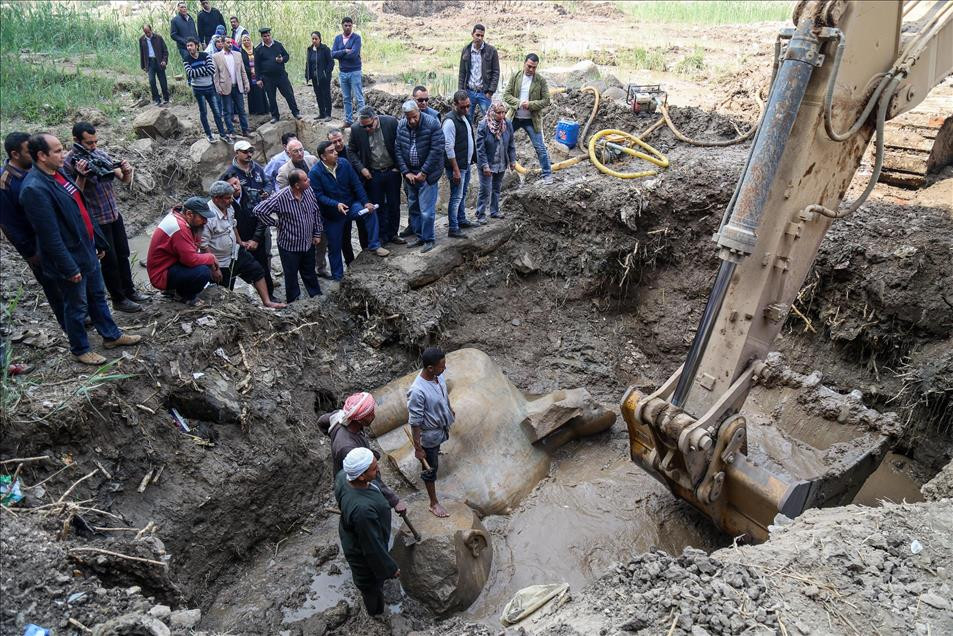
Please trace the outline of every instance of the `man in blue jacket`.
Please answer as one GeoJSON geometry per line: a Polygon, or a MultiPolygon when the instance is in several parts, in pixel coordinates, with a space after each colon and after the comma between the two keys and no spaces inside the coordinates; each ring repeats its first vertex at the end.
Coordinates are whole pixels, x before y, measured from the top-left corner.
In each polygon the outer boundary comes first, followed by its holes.
{"type": "Polygon", "coordinates": [[[353,220],[364,223],[368,236],[368,248],[381,258],[390,255],[389,251],[381,246],[375,205],[370,203],[358,176],[347,160],[339,159],[333,143],[329,141],[323,141],[318,145],[317,150],[320,161],[313,166],[309,174],[309,179],[318,201],[324,223],[324,229],[328,244],[328,254],[332,277],[336,280],[342,280],[344,272],[342,246],[345,226],[353,220]]]}
{"type": "Polygon", "coordinates": [[[69,340],[71,352],[76,360],[84,364],[101,366],[107,359],[92,351],[86,334],[85,319],[88,313],[95,327],[104,340],[104,348],[138,344],[142,336],[123,334],[112,319],[106,300],[105,287],[99,263],[108,245],[93,217],[87,211],[81,190],[63,171],[64,151],[62,143],[54,136],[42,132],[28,139],[28,149],[33,161],[33,167],[24,179],[20,194],[20,201],[35,232],[44,272],[57,283],[64,300],[64,330],[69,340]]]}
{"type": "Polygon", "coordinates": [[[434,223],[436,213],[435,209],[438,193],[438,183],[443,171],[445,139],[438,119],[420,111],[415,100],[406,100],[402,107],[405,117],[398,123],[396,143],[396,157],[399,170],[403,177],[409,212],[409,225],[418,236],[418,241],[413,246],[422,246],[422,252],[429,252],[435,245],[434,223]],[[414,218],[415,206],[419,211],[419,218],[414,218]]]}
{"type": "Polygon", "coordinates": [[[170,35],[175,44],[184,63],[188,59],[187,42],[189,38],[194,38],[197,42],[199,39],[195,21],[188,12],[187,2],[181,1],[177,3],[177,13],[172,18],[170,22],[170,35]]]}
{"type": "Polygon", "coordinates": [[[342,34],[338,34],[334,39],[331,51],[332,58],[339,60],[339,80],[344,105],[345,117],[345,126],[350,127],[353,122],[352,97],[357,103],[358,111],[365,106],[365,100],[363,92],[362,81],[361,47],[362,43],[361,36],[353,31],[353,19],[345,16],[342,20],[342,34]]]}

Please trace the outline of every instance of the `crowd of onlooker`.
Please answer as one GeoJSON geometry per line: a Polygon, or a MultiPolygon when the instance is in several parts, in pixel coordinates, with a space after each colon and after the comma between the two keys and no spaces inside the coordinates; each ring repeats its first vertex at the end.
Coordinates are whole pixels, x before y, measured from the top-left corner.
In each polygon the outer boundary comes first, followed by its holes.
{"type": "MultiPolygon", "coordinates": [[[[260,165],[248,140],[233,137],[238,122],[242,136],[250,132],[248,113],[279,115],[276,94],[281,93],[295,118],[301,119],[286,69],[291,56],[265,25],[257,30],[262,40],[253,47],[250,32],[232,15],[227,26],[221,13],[204,0],[196,21],[182,1],[170,22],[170,33],[197,103],[203,131],[214,144],[207,113],[211,110],[221,140],[231,144],[235,155],[230,166],[212,183],[206,197],[192,197],[173,207],[155,229],[146,259],[150,283],[165,295],[199,306],[199,293],[210,283],[232,288],[239,277],[254,288],[265,307],[280,308],[300,298],[300,281],[310,297],[321,294],[320,278],[340,280],[355,257],[351,234],[356,223],[361,248],[386,258],[395,244],[433,250],[439,180],[449,181],[448,238],[468,238],[463,230],[503,216],[498,204],[505,171],[516,167],[515,130],[525,129],[536,149],[545,183],[551,182],[550,164],[540,129],[542,111],[549,105],[548,84],[537,72],[539,58],[531,53],[501,91],[498,52],[484,40],[485,27],[477,23],[460,55],[458,88],[443,116],[432,107],[426,86],[416,86],[401,107],[400,118],[380,113],[364,102],[361,56],[363,41],[348,16],[329,49],[315,30],[304,59],[305,79],[313,85],[320,120],[331,119],[330,83],[336,59],[344,107],[344,128],[334,128],[311,153],[291,132],[281,138],[283,150],[260,165]],[[272,227],[284,277],[284,303],[276,301],[271,273],[272,227]],[[474,168],[480,185],[475,215],[468,217],[465,203],[474,168]],[[401,230],[401,189],[407,200],[406,224],[401,230]]],[[[114,191],[115,183],[130,184],[134,167],[99,150],[96,128],[80,121],[72,129],[73,143],[68,151],[53,134],[13,132],[4,139],[7,159],[0,173],[0,228],[32,270],[78,361],[98,365],[106,359],[91,349],[85,330],[90,320],[109,347],[138,343],[139,337],[120,333],[112,319],[105,295],[110,295],[113,310],[137,313],[150,298],[133,284],[128,240],[114,191]]],[[[169,101],[166,69],[170,54],[162,37],[147,23],[139,42],[140,61],[149,78],[153,99],[159,106],[169,101]]]]}

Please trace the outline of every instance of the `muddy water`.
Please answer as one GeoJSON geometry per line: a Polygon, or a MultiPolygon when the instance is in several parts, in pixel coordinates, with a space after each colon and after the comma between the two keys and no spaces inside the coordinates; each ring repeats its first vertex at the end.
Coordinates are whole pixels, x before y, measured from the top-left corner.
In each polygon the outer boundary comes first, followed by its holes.
{"type": "Polygon", "coordinates": [[[677,501],[657,482],[629,461],[625,440],[596,440],[572,443],[558,454],[552,473],[510,517],[487,517],[483,523],[493,531],[494,559],[491,574],[482,594],[466,613],[468,617],[497,627],[500,611],[518,590],[529,585],[566,582],[576,591],[606,570],[612,563],[656,546],[677,555],[687,545],[711,551],[725,542],[708,523],[687,506],[677,501]]]}
{"type": "Polygon", "coordinates": [[[889,451],[877,471],[872,474],[855,497],[853,503],[866,506],[879,506],[885,501],[894,503],[923,501],[923,497],[920,491],[923,481],[918,475],[913,459],[889,451]]]}

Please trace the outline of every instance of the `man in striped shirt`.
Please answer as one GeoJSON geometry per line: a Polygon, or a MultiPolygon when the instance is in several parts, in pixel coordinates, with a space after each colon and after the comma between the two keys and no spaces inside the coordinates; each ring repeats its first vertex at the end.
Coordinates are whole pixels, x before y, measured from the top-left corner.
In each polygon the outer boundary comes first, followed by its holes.
{"type": "Polygon", "coordinates": [[[224,124],[217,95],[213,83],[213,78],[215,74],[215,67],[211,56],[204,52],[199,50],[199,42],[194,38],[189,38],[186,45],[188,56],[183,60],[186,73],[199,107],[200,120],[207,138],[210,143],[214,142],[207,116],[206,101],[212,111],[219,134],[222,140],[228,143],[233,142],[227,133],[224,124]]]}
{"type": "Polygon", "coordinates": [[[266,225],[277,227],[277,243],[284,276],[287,303],[295,302],[300,294],[298,275],[303,280],[310,297],[322,294],[316,273],[315,248],[321,241],[323,228],[316,197],[312,189],[307,174],[297,168],[288,175],[288,185],[256,206],[253,213],[266,225]]]}

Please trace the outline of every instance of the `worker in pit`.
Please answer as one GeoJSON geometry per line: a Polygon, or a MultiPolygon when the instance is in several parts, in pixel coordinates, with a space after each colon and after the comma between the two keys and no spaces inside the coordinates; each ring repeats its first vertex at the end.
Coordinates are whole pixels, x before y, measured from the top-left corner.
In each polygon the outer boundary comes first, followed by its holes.
{"type": "Polygon", "coordinates": [[[358,447],[348,452],[343,461],[343,468],[335,478],[334,494],[341,513],[339,524],[339,536],[344,554],[352,573],[352,580],[361,593],[366,610],[371,616],[381,614],[384,609],[383,584],[385,580],[400,577],[399,568],[388,551],[391,528],[391,511],[388,502],[376,484],[378,465],[374,455],[368,448],[358,447]]]}
{"type": "Polygon", "coordinates": [[[435,484],[439,461],[439,453],[441,444],[449,439],[449,431],[455,419],[455,414],[450,404],[446,381],[443,376],[446,366],[445,354],[439,347],[429,347],[422,354],[423,368],[410,387],[407,404],[415,454],[424,469],[421,473],[421,478],[425,485],[430,501],[430,510],[436,517],[446,517],[450,515],[439,502],[436,493],[435,484]]]}
{"type": "MultiPolygon", "coordinates": [[[[371,449],[367,432],[374,420],[376,404],[373,396],[366,392],[360,392],[347,397],[342,409],[323,414],[318,420],[318,427],[325,435],[330,436],[334,475],[336,475],[342,470],[345,458],[352,449],[359,448],[371,449]]],[[[374,483],[392,508],[399,514],[406,512],[406,505],[401,501],[396,493],[384,484],[379,473],[374,483]]],[[[380,458],[379,453],[373,451],[376,460],[380,458]]]]}

